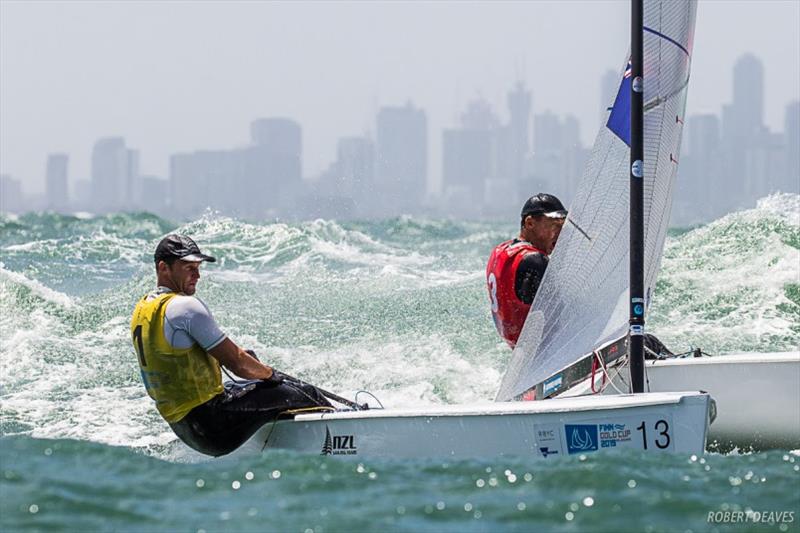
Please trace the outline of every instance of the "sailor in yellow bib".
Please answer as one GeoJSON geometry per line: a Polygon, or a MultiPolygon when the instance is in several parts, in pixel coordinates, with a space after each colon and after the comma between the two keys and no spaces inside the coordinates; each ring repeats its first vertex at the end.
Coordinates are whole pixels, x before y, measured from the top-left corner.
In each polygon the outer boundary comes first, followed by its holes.
{"type": "MultiPolygon", "coordinates": [[[[164,329],[171,330],[166,314],[168,305],[178,294],[174,292],[161,292],[157,289],[155,293],[144,298],[137,304],[131,326],[131,333],[137,349],[142,377],[148,393],[155,401],[157,409],[166,421],[172,423],[180,421],[195,407],[204,403],[223,391],[219,363],[206,352],[216,345],[202,346],[193,342],[189,347],[174,346],[167,340],[164,329]]],[[[178,301],[173,309],[179,306],[188,308],[192,305],[178,301]]]]}
{"type": "Polygon", "coordinates": [[[259,362],[253,353],[241,349],[221,331],[207,306],[194,296],[202,262],[215,262],[216,258],[202,253],[196,243],[186,236],[170,234],[159,243],[154,256],[158,280],[158,287],[146,295],[136,304],[131,323],[131,336],[145,387],[161,415],[184,442],[202,453],[217,456],[231,452],[243,443],[263,424],[292,409],[315,407],[330,408],[330,404],[315,387],[291,379],[259,362]],[[239,376],[253,381],[222,383],[221,364],[239,376]]]}

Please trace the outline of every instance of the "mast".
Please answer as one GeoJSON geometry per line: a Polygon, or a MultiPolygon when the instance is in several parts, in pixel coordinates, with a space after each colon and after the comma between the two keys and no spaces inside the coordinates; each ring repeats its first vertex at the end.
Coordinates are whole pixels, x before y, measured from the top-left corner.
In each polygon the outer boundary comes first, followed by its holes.
{"type": "Polygon", "coordinates": [[[629,323],[630,338],[629,351],[632,392],[637,393],[644,392],[644,313],[645,309],[644,290],[644,245],[643,186],[644,164],[643,113],[643,0],[632,0],[631,19],[631,90],[630,173],[630,316],[629,323]]]}

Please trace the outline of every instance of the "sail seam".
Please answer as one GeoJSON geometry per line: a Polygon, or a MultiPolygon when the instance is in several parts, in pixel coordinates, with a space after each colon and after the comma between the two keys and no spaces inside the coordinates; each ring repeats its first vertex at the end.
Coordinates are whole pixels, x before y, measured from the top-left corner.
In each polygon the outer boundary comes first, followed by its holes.
{"type": "Polygon", "coordinates": [[[653,29],[645,26],[643,29],[646,31],[664,39],[678,47],[681,50],[688,56],[690,57],[689,51],[683,46],[678,42],[664,34],[653,29]]]}

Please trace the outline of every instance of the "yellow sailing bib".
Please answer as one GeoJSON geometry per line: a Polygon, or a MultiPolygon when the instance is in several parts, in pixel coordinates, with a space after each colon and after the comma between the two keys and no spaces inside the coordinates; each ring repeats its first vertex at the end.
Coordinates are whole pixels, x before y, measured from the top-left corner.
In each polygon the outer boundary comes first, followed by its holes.
{"type": "Polygon", "coordinates": [[[136,351],[143,381],[149,395],[155,400],[157,409],[167,422],[174,423],[182,419],[195,407],[206,402],[223,391],[220,366],[217,360],[208,354],[197,343],[186,349],[172,347],[164,336],[164,322],[168,303],[177,293],[166,293],[148,301],[146,296],[136,305],[131,322],[131,332],[133,344],[136,351]]]}

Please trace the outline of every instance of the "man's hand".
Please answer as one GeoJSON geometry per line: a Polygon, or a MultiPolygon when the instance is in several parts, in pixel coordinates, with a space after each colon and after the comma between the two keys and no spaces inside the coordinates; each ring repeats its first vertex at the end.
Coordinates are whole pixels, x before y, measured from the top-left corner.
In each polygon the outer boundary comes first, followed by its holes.
{"type": "MultiPolygon", "coordinates": [[[[263,380],[261,380],[267,383],[276,386],[284,382],[289,377],[282,373],[272,368],[272,373],[271,377],[263,380]]],[[[244,352],[256,360],[260,362],[260,361],[253,349],[249,349],[244,352]]]]}
{"type": "Polygon", "coordinates": [[[278,386],[284,382],[284,374],[276,370],[272,369],[272,375],[267,379],[262,380],[268,384],[272,386],[278,386]]]}

